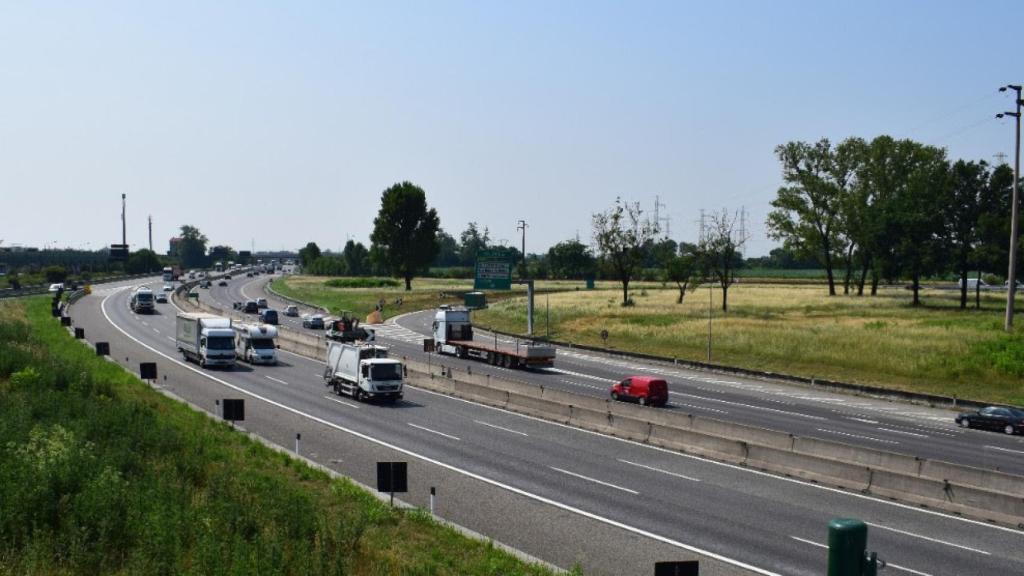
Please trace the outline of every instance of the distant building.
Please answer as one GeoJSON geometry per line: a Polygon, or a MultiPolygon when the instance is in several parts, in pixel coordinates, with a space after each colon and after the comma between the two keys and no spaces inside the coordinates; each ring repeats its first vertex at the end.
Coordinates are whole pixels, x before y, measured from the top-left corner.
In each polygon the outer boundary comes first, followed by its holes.
{"type": "Polygon", "coordinates": [[[174,257],[178,256],[179,245],[183,238],[180,237],[172,237],[169,242],[169,249],[166,256],[174,257]]]}

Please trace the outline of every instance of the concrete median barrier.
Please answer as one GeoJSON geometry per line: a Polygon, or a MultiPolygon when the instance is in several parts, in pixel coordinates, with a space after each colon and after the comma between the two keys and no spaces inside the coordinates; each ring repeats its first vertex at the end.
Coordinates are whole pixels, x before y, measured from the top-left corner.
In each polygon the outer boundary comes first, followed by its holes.
{"type": "Polygon", "coordinates": [[[921,476],[936,480],[948,481],[954,484],[962,485],[1024,497],[1024,477],[963,466],[954,465],[949,463],[939,461],[923,460],[921,464],[921,476]]]}
{"type": "Polygon", "coordinates": [[[746,465],[784,475],[823,483],[847,489],[862,491],[870,487],[871,471],[869,467],[842,461],[826,459],[794,452],[787,450],[747,444],[746,465]]]}
{"type": "Polygon", "coordinates": [[[793,436],[787,433],[731,423],[705,417],[695,416],[690,419],[691,423],[690,429],[695,432],[738,440],[752,444],[787,450],[791,449],[793,445],[793,436]]]}
{"type": "Polygon", "coordinates": [[[571,405],[564,405],[556,404],[543,400],[538,397],[535,398],[527,396],[510,393],[507,406],[506,407],[510,410],[546,419],[564,424],[569,422],[571,417],[572,409],[571,405]]]}
{"type": "Polygon", "coordinates": [[[740,441],[715,437],[655,424],[651,424],[647,443],[661,447],[678,450],[687,453],[703,456],[736,464],[741,464],[746,460],[747,454],[746,446],[740,441]]]}
{"type": "Polygon", "coordinates": [[[509,403],[509,393],[505,391],[472,383],[457,380],[453,380],[454,383],[453,390],[454,395],[480,401],[486,404],[503,408],[509,403]]]}
{"type": "Polygon", "coordinates": [[[793,450],[799,453],[826,459],[843,461],[886,471],[914,476],[918,476],[920,471],[921,459],[910,456],[877,450],[858,447],[851,445],[812,438],[798,437],[794,439],[793,450]]]}
{"type": "Polygon", "coordinates": [[[1017,496],[929,479],[912,477],[874,469],[870,492],[876,495],[890,497],[935,508],[942,509],[982,518],[991,521],[1018,524],[1024,519],[1024,498],[1017,496]]]}

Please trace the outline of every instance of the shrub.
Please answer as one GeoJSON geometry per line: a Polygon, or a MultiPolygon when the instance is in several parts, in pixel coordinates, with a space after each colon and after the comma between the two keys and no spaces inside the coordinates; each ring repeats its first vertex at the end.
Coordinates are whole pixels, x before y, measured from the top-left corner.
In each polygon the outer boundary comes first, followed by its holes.
{"type": "Polygon", "coordinates": [[[378,288],[399,287],[400,283],[397,279],[387,278],[363,277],[361,278],[336,278],[325,281],[324,285],[329,287],[340,288],[378,288]]]}

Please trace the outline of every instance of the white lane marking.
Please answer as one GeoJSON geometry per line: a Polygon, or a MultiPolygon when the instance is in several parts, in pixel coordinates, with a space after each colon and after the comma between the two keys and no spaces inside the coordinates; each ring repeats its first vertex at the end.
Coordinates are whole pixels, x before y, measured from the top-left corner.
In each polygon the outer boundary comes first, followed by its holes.
{"type": "Polygon", "coordinates": [[[874,420],[864,418],[854,417],[848,417],[849,420],[857,421],[860,422],[874,425],[879,424],[879,422],[874,420]]]}
{"type": "Polygon", "coordinates": [[[795,536],[791,535],[790,538],[810,545],[826,549],[828,549],[828,546],[823,544],[795,536]]]}
{"type": "Polygon", "coordinates": [[[288,385],[290,385],[285,381],[281,380],[265,374],[265,378],[287,386],[288,385]]]}
{"type": "Polygon", "coordinates": [[[728,414],[728,412],[723,410],[712,408],[705,407],[697,405],[678,402],[671,402],[670,405],[673,406],[682,406],[701,410],[724,414],[728,414]]]}
{"type": "Polygon", "coordinates": [[[558,368],[548,368],[547,371],[562,374],[596,380],[604,382],[617,383],[618,380],[606,378],[588,374],[565,370],[558,368]]]}
{"type": "Polygon", "coordinates": [[[553,466],[549,466],[549,468],[562,473],[605,486],[636,495],[640,494],[636,491],[599,480],[553,466]]]}
{"type": "Polygon", "coordinates": [[[669,471],[658,468],[637,463],[621,459],[618,459],[618,461],[634,466],[676,477],[696,482],[700,482],[700,479],[669,471]]]}
{"type": "Polygon", "coordinates": [[[167,336],[168,340],[175,341],[177,340],[175,338],[171,336],[167,336]]]}
{"type": "Polygon", "coordinates": [[[457,441],[462,440],[458,437],[441,432],[425,427],[412,423],[407,423],[409,426],[425,431],[438,435],[452,439],[457,441]]]}
{"type": "Polygon", "coordinates": [[[923,434],[905,431],[896,430],[882,427],[878,427],[877,430],[880,431],[906,435],[923,438],[928,438],[927,434],[923,434]]]}
{"type": "MultiPolygon", "coordinates": [[[[919,576],[933,576],[930,574],[914,570],[893,564],[890,562],[886,561],[885,566],[908,572],[908,573],[915,574],[919,576]]],[[[828,546],[817,542],[791,535],[790,538],[800,542],[821,548],[828,549],[828,546]]]]}
{"type": "Polygon", "coordinates": [[[142,321],[141,323],[143,326],[147,326],[148,328],[149,324],[145,321],[142,321]]]}
{"type": "Polygon", "coordinates": [[[359,409],[359,406],[348,402],[343,401],[339,399],[328,396],[324,396],[323,398],[327,399],[334,402],[350,407],[350,408],[359,409]]]}
{"type": "Polygon", "coordinates": [[[477,420],[474,420],[475,423],[507,432],[524,436],[530,436],[526,433],[514,430],[500,426],[477,420]]]}
{"type": "MultiPolygon", "coordinates": [[[[697,554],[703,555],[764,576],[777,576],[781,575],[708,550],[691,545],[591,512],[513,486],[432,458],[353,430],[267,398],[221,379],[157,350],[131,335],[112,320],[106,310],[106,302],[117,292],[113,292],[101,301],[101,310],[108,323],[132,341],[182,367],[226,387],[271,405],[358,438],[410,456],[442,468],[548,505],[660,542],[697,554]]],[[[640,443],[537,418],[420,388],[408,386],[421,392],[531,420],[543,424],[560,427],[673,455],[764,477],[874,502],[924,514],[930,515],[1019,535],[1017,529],[945,514],[912,506],[798,480],[779,476],[743,467],[640,443]]]]}
{"type": "Polygon", "coordinates": [[[991,555],[989,552],[982,550],[926,536],[890,527],[869,522],[865,522],[870,526],[883,530],[889,531],[917,538],[936,543],[969,551],[985,555],[991,555]]]}
{"type": "Polygon", "coordinates": [[[899,442],[890,440],[880,439],[868,436],[843,432],[832,430],[818,428],[817,431],[827,433],[848,437],[870,440],[877,442],[891,444],[899,444],[899,442]]]}
{"type": "Polygon", "coordinates": [[[827,418],[819,416],[812,415],[766,407],[753,405],[737,402],[701,396],[685,393],[670,391],[669,395],[685,396],[703,400],[717,402],[732,405],[784,414],[805,418],[816,420],[827,420],[827,418]]]}
{"type": "Polygon", "coordinates": [[[797,484],[805,487],[870,501],[879,504],[903,509],[908,511],[993,529],[1020,536],[1018,529],[952,515],[863,494],[853,492],[765,472],[659,447],[572,426],[468,400],[447,395],[407,384],[406,386],[419,392],[476,406],[544,424],[570,430],[636,446],[682,458],[694,460],[707,464],[722,467],[788,483],[797,484]]]}
{"type": "Polygon", "coordinates": [[[983,448],[994,450],[1007,452],[1019,454],[1024,454],[1024,451],[1015,450],[1011,449],[994,446],[987,445],[983,448]]]}
{"type": "Polygon", "coordinates": [[[159,334],[161,332],[156,328],[152,328],[154,332],[159,334]]]}

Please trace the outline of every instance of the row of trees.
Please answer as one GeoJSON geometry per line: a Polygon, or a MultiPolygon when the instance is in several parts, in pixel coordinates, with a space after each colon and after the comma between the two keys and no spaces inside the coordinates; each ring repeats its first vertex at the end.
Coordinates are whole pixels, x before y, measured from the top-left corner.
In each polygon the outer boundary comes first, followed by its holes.
{"type": "Polygon", "coordinates": [[[871,294],[875,294],[880,280],[895,281],[905,277],[911,281],[914,305],[920,304],[919,291],[921,277],[952,272],[961,279],[961,307],[967,307],[967,277],[971,270],[997,270],[1007,266],[1013,174],[1007,165],[991,167],[984,161],[949,161],[943,149],[911,141],[880,136],[870,141],[852,137],[834,146],[826,138],[814,143],[790,142],[776,148],[786,186],[780,187],[768,220],[769,235],[800,256],[815,256],[827,273],[829,295],[836,295],[836,272],[841,273],[844,294],[854,287],[860,296],[870,276],[871,294]]]}

